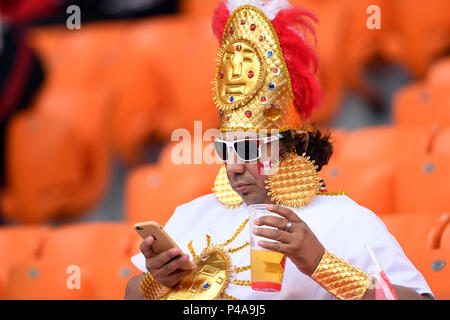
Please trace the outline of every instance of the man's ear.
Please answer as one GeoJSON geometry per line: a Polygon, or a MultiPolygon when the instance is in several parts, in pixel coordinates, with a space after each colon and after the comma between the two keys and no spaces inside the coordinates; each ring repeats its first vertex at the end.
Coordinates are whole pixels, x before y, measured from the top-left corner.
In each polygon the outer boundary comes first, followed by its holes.
{"type": "Polygon", "coordinates": [[[304,151],[305,153],[307,149],[308,151],[309,139],[309,135],[306,131],[302,130],[297,130],[296,133],[296,138],[300,141],[301,141],[304,147],[304,151]]]}

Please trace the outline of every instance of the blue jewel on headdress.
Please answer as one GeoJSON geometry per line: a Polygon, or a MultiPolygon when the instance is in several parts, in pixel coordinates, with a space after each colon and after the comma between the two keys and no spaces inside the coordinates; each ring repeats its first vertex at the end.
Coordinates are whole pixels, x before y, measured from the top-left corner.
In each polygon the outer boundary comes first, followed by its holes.
{"type": "Polygon", "coordinates": [[[274,54],[273,53],[272,51],[268,51],[267,54],[268,57],[270,57],[274,54]]]}
{"type": "Polygon", "coordinates": [[[274,83],[270,83],[268,87],[269,87],[270,90],[274,90],[275,88],[275,84],[274,83]]]}
{"type": "Polygon", "coordinates": [[[232,95],[229,99],[230,102],[233,102],[234,101],[234,97],[232,95]]]}
{"type": "Polygon", "coordinates": [[[209,283],[205,283],[203,286],[204,289],[208,289],[210,286],[210,284],[209,283]]]}

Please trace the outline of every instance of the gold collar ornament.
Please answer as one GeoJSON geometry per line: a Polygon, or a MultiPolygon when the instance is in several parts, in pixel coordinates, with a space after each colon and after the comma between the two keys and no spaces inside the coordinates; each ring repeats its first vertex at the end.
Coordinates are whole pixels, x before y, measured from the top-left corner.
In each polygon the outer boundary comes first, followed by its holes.
{"type": "Polygon", "coordinates": [[[291,80],[278,37],[271,22],[261,10],[252,6],[245,5],[237,8],[229,18],[222,37],[222,46],[217,59],[216,75],[213,83],[214,100],[221,113],[221,131],[236,130],[273,131],[298,130],[303,127],[303,122],[292,101],[294,97],[291,80]]]}

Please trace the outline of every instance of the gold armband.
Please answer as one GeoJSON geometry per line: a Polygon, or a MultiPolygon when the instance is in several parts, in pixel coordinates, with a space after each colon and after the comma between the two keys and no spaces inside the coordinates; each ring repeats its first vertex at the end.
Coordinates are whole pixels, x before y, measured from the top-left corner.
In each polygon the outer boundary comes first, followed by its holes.
{"type": "Polygon", "coordinates": [[[150,272],[147,272],[143,279],[141,280],[140,287],[142,293],[146,298],[154,300],[157,300],[163,297],[169,293],[171,289],[166,287],[162,285],[155,279],[153,277],[150,272]]]}
{"type": "Polygon", "coordinates": [[[339,299],[344,300],[361,300],[364,296],[370,284],[371,276],[361,270],[348,262],[325,250],[320,262],[316,269],[312,275],[311,278],[321,285],[325,289],[339,299]]]}

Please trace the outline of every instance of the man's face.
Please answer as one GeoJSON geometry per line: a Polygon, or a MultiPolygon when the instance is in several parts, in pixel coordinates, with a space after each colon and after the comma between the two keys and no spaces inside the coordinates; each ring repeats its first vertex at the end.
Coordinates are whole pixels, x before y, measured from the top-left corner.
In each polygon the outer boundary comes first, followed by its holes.
{"type": "MultiPolygon", "coordinates": [[[[260,204],[264,203],[268,204],[272,202],[267,194],[268,190],[264,187],[266,186],[265,181],[267,179],[267,175],[263,175],[258,165],[258,161],[261,165],[265,161],[271,161],[272,165],[277,160],[280,152],[284,152],[284,145],[277,140],[261,146],[262,156],[259,160],[250,162],[245,162],[238,158],[235,153],[231,149],[228,151],[229,159],[226,164],[226,170],[229,181],[234,191],[238,193],[246,204],[260,204]]],[[[248,138],[254,138],[267,137],[265,136],[260,136],[255,132],[232,131],[234,132],[230,132],[222,133],[222,139],[229,141],[238,140],[248,138]]]]}

